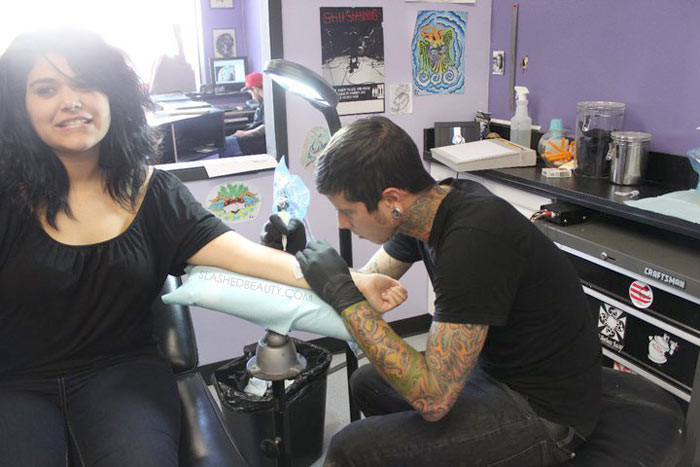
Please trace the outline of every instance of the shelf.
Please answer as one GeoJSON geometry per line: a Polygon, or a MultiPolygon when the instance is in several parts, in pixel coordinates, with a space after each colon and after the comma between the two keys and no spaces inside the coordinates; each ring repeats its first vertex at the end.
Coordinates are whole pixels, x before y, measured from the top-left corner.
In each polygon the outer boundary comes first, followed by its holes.
{"type": "Polygon", "coordinates": [[[679,190],[679,188],[653,184],[647,184],[632,186],[620,186],[612,184],[606,179],[597,179],[575,176],[569,178],[551,179],[541,176],[541,167],[523,167],[472,172],[474,175],[547,197],[569,202],[675,233],[684,235],[700,240],[700,224],[695,223],[676,218],[629,206],[624,203],[625,198],[614,194],[617,191],[625,193],[637,189],[640,193],[637,199],[657,196],[679,190]]]}

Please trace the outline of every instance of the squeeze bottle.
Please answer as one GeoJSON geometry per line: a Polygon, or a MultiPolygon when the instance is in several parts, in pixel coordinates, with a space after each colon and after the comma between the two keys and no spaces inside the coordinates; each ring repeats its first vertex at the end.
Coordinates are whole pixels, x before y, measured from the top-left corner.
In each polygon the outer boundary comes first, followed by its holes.
{"type": "Polygon", "coordinates": [[[527,105],[528,102],[527,97],[529,90],[523,86],[516,86],[514,87],[516,94],[516,110],[514,115],[511,119],[510,140],[511,141],[527,148],[531,148],[531,135],[532,119],[528,116],[527,105]]]}

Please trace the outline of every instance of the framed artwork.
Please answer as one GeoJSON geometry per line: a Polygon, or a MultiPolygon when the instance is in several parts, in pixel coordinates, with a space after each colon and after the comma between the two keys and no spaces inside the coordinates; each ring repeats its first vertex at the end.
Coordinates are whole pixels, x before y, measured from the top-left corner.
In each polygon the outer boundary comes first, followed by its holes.
{"type": "Polygon", "coordinates": [[[505,51],[492,51],[492,74],[497,75],[504,75],[505,59],[505,51]]]}
{"type": "Polygon", "coordinates": [[[214,58],[229,58],[237,56],[237,52],[236,33],[234,28],[228,29],[212,29],[213,39],[214,58]]]}
{"type": "Polygon", "coordinates": [[[219,8],[232,8],[234,7],[233,2],[234,4],[234,0],[209,0],[210,2],[210,8],[214,9],[219,8]]]}
{"type": "Polygon", "coordinates": [[[480,127],[478,122],[474,121],[466,121],[462,122],[434,122],[435,147],[441,147],[451,145],[464,143],[479,140],[480,127]]]}
{"type": "Polygon", "coordinates": [[[337,109],[339,116],[372,113],[383,113],[385,108],[384,58],[383,7],[320,7],[322,75],[333,87],[339,98],[337,109]]]}
{"type": "Polygon", "coordinates": [[[468,12],[462,11],[420,10],[417,15],[413,39],[411,47],[412,51],[413,86],[417,95],[464,93],[465,74],[464,65],[464,52],[468,12]]]}

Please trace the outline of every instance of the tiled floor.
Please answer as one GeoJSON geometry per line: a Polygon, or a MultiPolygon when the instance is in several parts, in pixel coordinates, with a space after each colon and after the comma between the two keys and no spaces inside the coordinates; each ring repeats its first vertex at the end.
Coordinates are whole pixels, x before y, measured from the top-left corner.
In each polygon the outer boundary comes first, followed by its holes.
{"type": "MultiPolygon", "coordinates": [[[[311,467],[318,467],[322,466],[325,454],[332,438],[336,433],[350,422],[347,383],[347,374],[345,366],[345,354],[334,354],[327,378],[327,389],[323,455],[318,460],[313,463],[311,467]]],[[[421,351],[425,349],[426,339],[426,334],[421,334],[406,338],[406,341],[417,350],[421,351]]],[[[357,362],[360,366],[368,363],[367,358],[362,358],[357,362]]],[[[210,388],[216,398],[216,394],[212,386],[210,388]]]]}

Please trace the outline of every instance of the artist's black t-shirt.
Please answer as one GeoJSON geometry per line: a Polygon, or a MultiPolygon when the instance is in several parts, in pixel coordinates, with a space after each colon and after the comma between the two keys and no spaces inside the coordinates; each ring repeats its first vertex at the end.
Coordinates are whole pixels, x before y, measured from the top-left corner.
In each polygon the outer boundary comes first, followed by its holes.
{"type": "Polygon", "coordinates": [[[97,244],[82,246],[65,245],[49,237],[34,217],[19,214],[6,199],[0,199],[0,378],[55,376],[100,365],[116,357],[155,352],[156,347],[152,335],[151,305],[160,292],[164,280],[168,274],[181,275],[187,259],[214,238],[229,230],[220,220],[205,210],[177,178],[165,171],[156,170],[152,176],[144,199],[136,216],[125,232],[114,238],[97,244]]]}
{"type": "Polygon", "coordinates": [[[592,431],[599,413],[601,376],[600,361],[601,349],[595,326],[575,270],[563,253],[509,203],[493,195],[475,181],[449,179],[440,183],[453,186],[438,209],[428,243],[423,243],[414,238],[398,234],[384,245],[385,251],[395,259],[405,262],[424,261],[435,291],[435,322],[489,324],[487,339],[480,356],[480,365],[490,374],[525,396],[538,414],[552,421],[572,426],[585,435],[592,431]]]}

